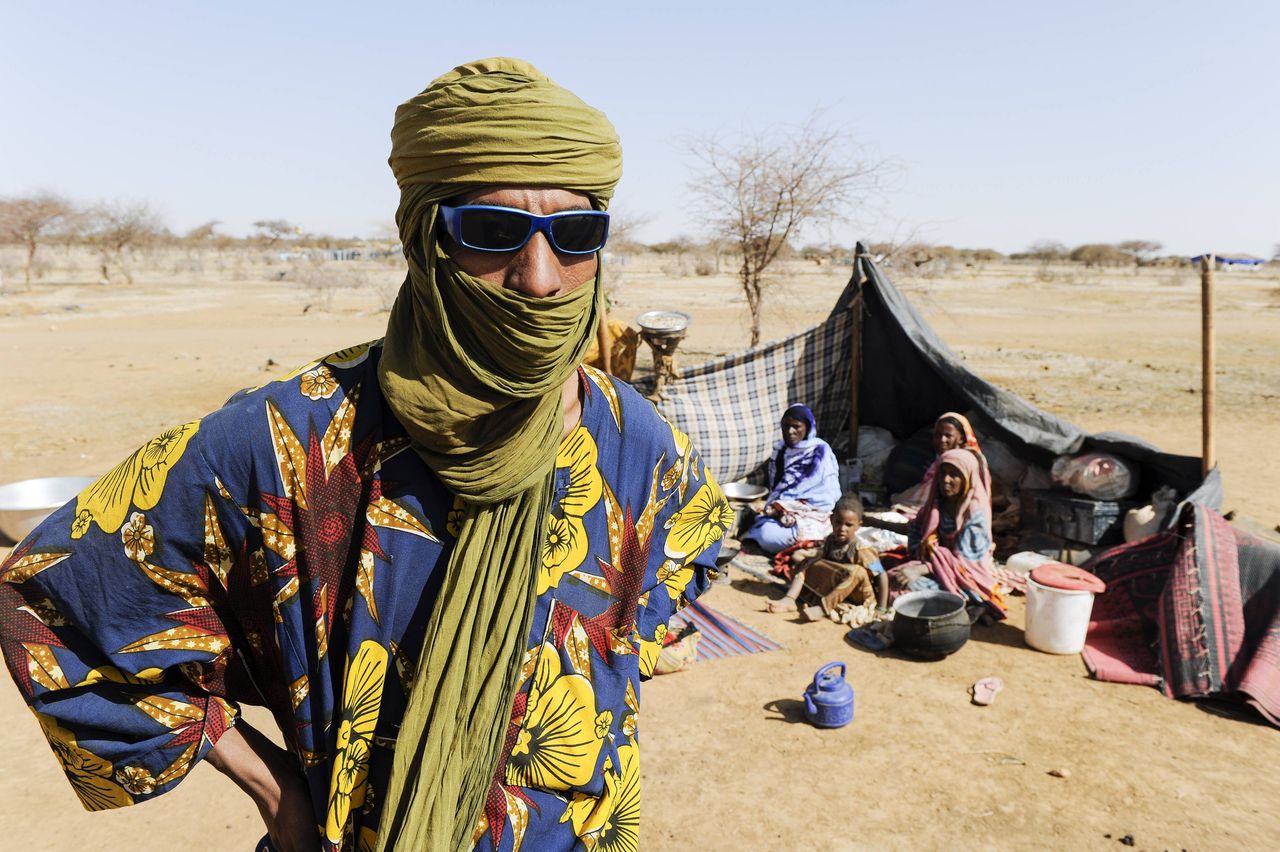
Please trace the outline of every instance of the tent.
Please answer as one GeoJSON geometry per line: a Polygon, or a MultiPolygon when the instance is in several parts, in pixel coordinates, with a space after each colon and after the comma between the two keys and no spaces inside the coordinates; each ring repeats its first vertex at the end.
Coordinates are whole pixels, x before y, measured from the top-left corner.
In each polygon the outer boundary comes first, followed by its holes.
{"type": "MultiPolygon", "coordinates": [[[[1252,268],[1260,266],[1265,263],[1264,259],[1259,258],[1247,255],[1229,256],[1215,255],[1210,255],[1214,260],[1216,266],[1220,268],[1223,267],[1240,266],[1248,268],[1252,268]]],[[[1191,258],[1192,262],[1197,264],[1201,263],[1205,256],[1200,255],[1191,258]]]]}
{"type": "Polygon", "coordinates": [[[880,426],[902,441],[949,410],[968,412],[981,434],[998,439],[1022,460],[1048,468],[1055,456],[1093,450],[1115,453],[1134,463],[1140,471],[1138,495],[1149,495],[1160,486],[1171,486],[1182,499],[1219,509],[1223,494],[1217,468],[1204,477],[1200,458],[1165,453],[1140,439],[1117,433],[1091,434],[974,374],[961,362],[875,264],[863,244],[857,244],[851,278],[825,321],[796,335],[686,369],[678,380],[667,384],[658,410],[689,435],[720,482],[757,475],[768,457],[782,413],[790,402],[805,402],[814,409],[819,432],[844,459],[854,454],[858,425],[880,426]]]}
{"type": "Polygon", "coordinates": [[[722,482],[757,474],[769,455],[783,410],[792,401],[805,401],[815,410],[819,431],[844,458],[851,454],[859,425],[880,426],[903,440],[947,410],[968,412],[976,428],[1030,462],[1048,467],[1054,456],[1096,449],[1123,456],[1140,469],[1139,495],[1172,486],[1183,502],[1157,534],[1101,552],[1085,566],[1107,581],[1109,590],[1098,598],[1084,659],[1098,679],[1154,685],[1172,697],[1243,697],[1275,725],[1280,720],[1280,547],[1238,530],[1218,514],[1223,493],[1217,467],[1203,477],[1201,459],[1165,453],[1139,439],[1116,433],[1089,433],[980,378],[963,365],[858,244],[851,279],[825,321],[797,335],[703,363],[667,385],[659,409],[698,445],[706,463],[722,482]]]}

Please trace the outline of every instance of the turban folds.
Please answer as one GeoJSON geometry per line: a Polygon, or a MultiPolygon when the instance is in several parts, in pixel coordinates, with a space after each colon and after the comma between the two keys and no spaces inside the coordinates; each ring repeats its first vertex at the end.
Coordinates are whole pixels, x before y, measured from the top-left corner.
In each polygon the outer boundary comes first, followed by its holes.
{"type": "Polygon", "coordinates": [[[535,185],[577,190],[592,196],[604,210],[621,175],[621,150],[616,132],[604,115],[524,61],[497,57],[462,65],[435,80],[427,89],[397,108],[389,162],[401,191],[414,186],[435,186],[434,201],[477,185],[535,185]]]}

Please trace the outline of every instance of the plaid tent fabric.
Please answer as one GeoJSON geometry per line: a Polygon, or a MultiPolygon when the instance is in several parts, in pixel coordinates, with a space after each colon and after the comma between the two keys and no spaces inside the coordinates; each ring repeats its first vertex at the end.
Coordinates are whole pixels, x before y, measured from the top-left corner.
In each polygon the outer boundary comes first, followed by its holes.
{"type": "Polygon", "coordinates": [[[840,454],[847,446],[851,380],[851,316],[846,310],[801,333],[742,352],[714,359],[684,371],[680,379],[664,387],[665,399],[657,406],[665,417],[689,435],[707,465],[721,482],[736,481],[762,469],[779,434],[779,424],[785,408],[794,403],[808,404],[817,418],[818,432],[840,454]]]}

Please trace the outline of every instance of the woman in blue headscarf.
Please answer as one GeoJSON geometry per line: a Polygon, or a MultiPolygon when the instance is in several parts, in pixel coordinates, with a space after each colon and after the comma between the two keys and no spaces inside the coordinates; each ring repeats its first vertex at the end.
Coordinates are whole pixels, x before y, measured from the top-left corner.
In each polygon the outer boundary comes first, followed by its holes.
{"type": "Polygon", "coordinates": [[[774,453],[767,465],[767,481],[770,491],[764,502],[764,507],[745,537],[753,540],[766,552],[773,554],[799,541],[824,539],[830,532],[830,512],[841,495],[837,461],[831,447],[817,436],[816,420],[807,405],[797,404],[786,409],[781,421],[782,438],[774,446],[774,453]]]}

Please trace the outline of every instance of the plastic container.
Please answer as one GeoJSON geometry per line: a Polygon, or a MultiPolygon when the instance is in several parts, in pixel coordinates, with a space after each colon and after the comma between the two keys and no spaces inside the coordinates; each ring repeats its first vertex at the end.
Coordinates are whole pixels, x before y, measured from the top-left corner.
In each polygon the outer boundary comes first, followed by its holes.
{"type": "Polygon", "coordinates": [[[1118,543],[1123,537],[1123,516],[1134,504],[1127,501],[1100,501],[1055,491],[1026,489],[1022,492],[1021,503],[1024,522],[1033,529],[1069,540],[1091,545],[1096,544],[1118,543]]]}
{"type": "Polygon", "coordinates": [[[1023,551],[1010,556],[1005,564],[1006,569],[1011,572],[1023,575],[1027,575],[1034,569],[1044,564],[1055,562],[1053,558],[1034,551],[1023,551]]]}
{"type": "Polygon", "coordinates": [[[839,463],[839,480],[842,494],[850,494],[857,491],[862,479],[863,461],[857,457],[839,463]]]}
{"type": "Polygon", "coordinates": [[[1076,654],[1083,650],[1088,631],[1095,594],[1105,591],[1105,584],[1095,576],[1076,567],[1060,563],[1048,563],[1034,569],[1028,578],[1025,641],[1032,648],[1051,654],[1076,654]]]}
{"type": "Polygon", "coordinates": [[[852,688],[845,679],[846,667],[844,662],[837,661],[826,664],[817,671],[811,684],[807,687],[803,697],[806,717],[811,724],[823,728],[832,728],[844,726],[853,721],[855,696],[852,688]],[[838,667],[839,673],[834,672],[838,667]]]}

